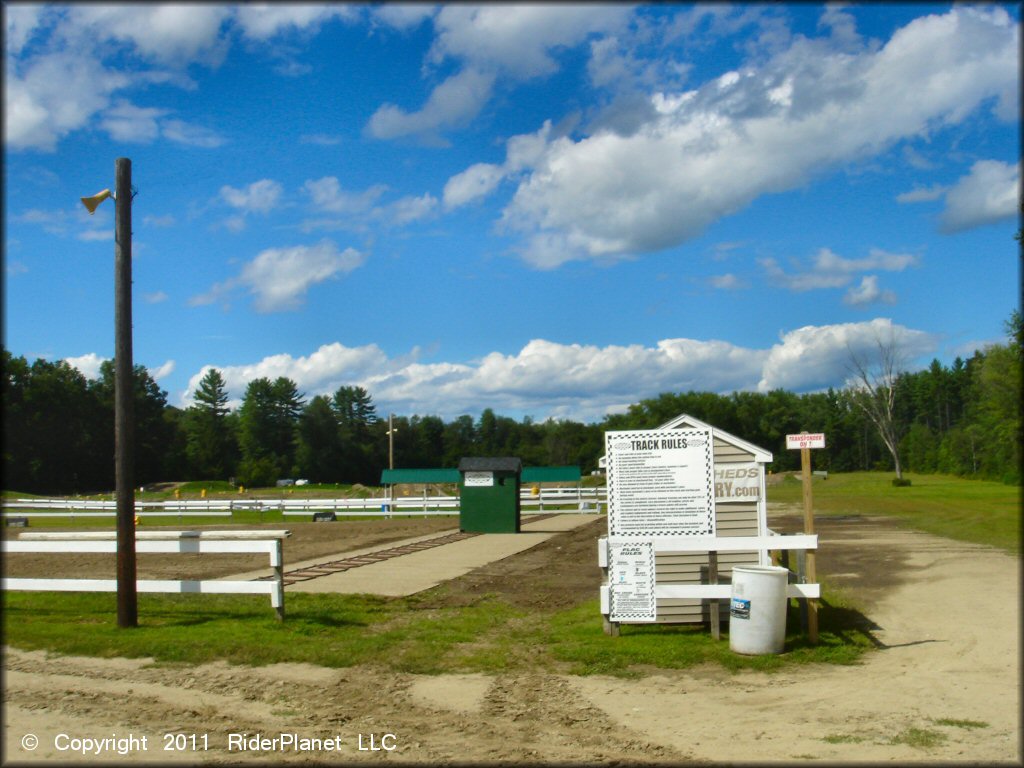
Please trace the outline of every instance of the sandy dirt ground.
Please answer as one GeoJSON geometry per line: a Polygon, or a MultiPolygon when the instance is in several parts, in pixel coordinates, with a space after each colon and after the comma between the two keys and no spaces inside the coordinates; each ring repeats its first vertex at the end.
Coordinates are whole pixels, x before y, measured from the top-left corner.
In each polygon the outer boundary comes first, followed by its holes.
{"type": "MultiPolygon", "coordinates": [[[[1020,764],[1019,558],[998,551],[903,530],[881,518],[820,518],[819,576],[853,596],[863,608],[861,627],[879,647],[856,666],[805,665],[774,673],[731,673],[715,668],[652,673],[636,680],[547,673],[421,676],[360,667],[337,670],[290,663],[253,669],[217,663],[194,667],[154,665],[147,660],[77,658],[4,648],[4,759],[6,764],[160,762],[309,762],[339,764],[371,760],[431,764],[500,762],[593,764],[713,762],[988,763],[1020,764]],[[255,735],[277,740],[276,751],[251,749],[255,735]],[[290,735],[315,742],[281,748],[290,735]],[[80,752],[105,748],[98,756],[80,752]]],[[[474,571],[435,591],[438,604],[455,604],[492,591],[519,605],[552,612],[594,597],[600,580],[594,540],[605,530],[601,519],[474,571]]],[[[285,560],[295,561],[450,528],[450,521],[416,519],[292,527],[285,560]]],[[[195,563],[207,578],[246,569],[252,560],[195,563]]],[[[798,517],[776,508],[770,522],[778,530],[798,530],[798,517]]],[[[87,558],[66,565],[68,574],[91,575],[98,565],[87,558]]],[[[156,575],[171,566],[155,557],[139,574],[156,575]]],[[[32,571],[26,559],[16,569],[32,571]]]]}

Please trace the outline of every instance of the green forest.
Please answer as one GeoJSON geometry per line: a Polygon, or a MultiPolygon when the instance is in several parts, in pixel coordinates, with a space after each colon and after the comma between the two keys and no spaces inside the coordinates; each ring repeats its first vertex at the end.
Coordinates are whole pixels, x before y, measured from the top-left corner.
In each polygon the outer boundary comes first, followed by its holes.
{"type": "MultiPolygon", "coordinates": [[[[799,452],[786,450],[784,435],[804,431],[826,433],[828,447],[815,453],[815,467],[831,471],[887,470],[950,474],[1020,484],[1022,329],[1020,312],[1007,321],[1008,342],[985,347],[947,367],[937,360],[918,372],[891,370],[892,377],[870,376],[844,389],[802,394],[787,391],[718,393],[695,391],[664,394],[632,404],[625,413],[608,415],[599,423],[584,424],[568,420],[516,420],[485,409],[476,419],[466,414],[447,422],[435,415],[394,416],[394,466],[405,468],[454,467],[463,456],[518,456],[526,466],[578,465],[585,475],[598,468],[605,430],[652,429],[684,412],[774,453],[773,472],[798,468],[799,452]]],[[[143,366],[134,369],[135,486],[178,480],[230,480],[247,487],[269,487],[282,478],[304,478],[316,483],[359,483],[377,485],[389,459],[388,414],[378,413],[370,392],[358,386],[341,386],[334,394],[306,397],[289,378],[257,378],[248,384],[240,407],[232,411],[221,372],[210,368],[188,408],[176,408],[143,366]]],[[[114,362],[104,362],[98,379],[89,379],[66,362],[15,357],[3,349],[3,477],[6,490],[61,495],[106,492],[114,488],[114,362]]]]}

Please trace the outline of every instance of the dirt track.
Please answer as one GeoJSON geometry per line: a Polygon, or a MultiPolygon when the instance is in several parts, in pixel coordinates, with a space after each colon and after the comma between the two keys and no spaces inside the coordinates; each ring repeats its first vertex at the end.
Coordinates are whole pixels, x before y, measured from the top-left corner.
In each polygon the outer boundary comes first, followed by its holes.
{"type": "MultiPolygon", "coordinates": [[[[903,531],[880,519],[820,519],[819,575],[855,594],[867,608],[865,626],[881,648],[856,667],[794,667],[782,673],[729,673],[709,668],[652,675],[638,680],[546,674],[418,676],[364,668],[333,670],[304,665],[240,668],[215,663],[191,669],[148,665],[145,660],[70,658],[6,649],[4,742],[6,761],[70,760],[74,755],[53,746],[58,733],[90,737],[147,735],[149,751],[81,759],[94,765],[130,760],[355,762],[370,759],[433,764],[458,762],[595,763],[824,760],[846,762],[1020,762],[1019,693],[1019,559],[990,549],[903,531]],[[340,738],[325,751],[227,752],[228,733],[340,738]],[[210,734],[208,751],[164,752],[164,732],[210,734]],[[19,742],[29,732],[39,737],[39,747],[28,753],[19,742]]],[[[487,566],[450,583],[437,600],[451,604],[487,590],[523,605],[551,610],[594,597],[598,581],[593,542],[602,526],[596,523],[562,534],[527,552],[487,566]]],[[[337,547],[324,537],[357,535],[339,525],[309,526],[287,542],[286,558],[297,561],[319,547],[337,547]]],[[[359,547],[407,536],[379,522],[360,527],[359,547]]],[[[775,515],[771,525],[784,529],[793,520],[775,515]]]]}

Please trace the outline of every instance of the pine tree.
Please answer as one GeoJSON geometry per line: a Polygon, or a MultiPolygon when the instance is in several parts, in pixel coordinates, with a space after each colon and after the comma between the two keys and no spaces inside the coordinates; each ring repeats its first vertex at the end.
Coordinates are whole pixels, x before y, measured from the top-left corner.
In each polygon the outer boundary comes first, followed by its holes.
{"type": "Polygon", "coordinates": [[[228,396],[224,380],[217,368],[211,368],[200,382],[193,396],[193,405],[188,409],[185,420],[187,435],[186,453],[192,473],[197,479],[224,479],[233,473],[237,450],[228,423],[228,396]]]}

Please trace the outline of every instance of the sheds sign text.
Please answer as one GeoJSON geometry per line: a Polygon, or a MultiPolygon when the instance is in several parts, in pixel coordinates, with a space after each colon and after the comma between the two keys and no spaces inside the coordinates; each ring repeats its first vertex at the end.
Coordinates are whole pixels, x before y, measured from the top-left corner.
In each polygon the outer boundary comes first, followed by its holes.
{"type": "Polygon", "coordinates": [[[676,430],[606,431],[609,529],[609,536],[638,536],[715,535],[713,487],[712,431],[696,429],[676,430]]]}

